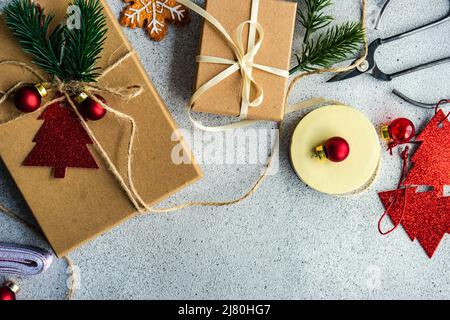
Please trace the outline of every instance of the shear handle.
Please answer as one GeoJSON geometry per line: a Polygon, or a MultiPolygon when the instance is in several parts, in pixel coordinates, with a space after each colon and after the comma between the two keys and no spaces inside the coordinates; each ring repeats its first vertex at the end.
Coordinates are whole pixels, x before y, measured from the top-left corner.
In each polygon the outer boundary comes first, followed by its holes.
{"type": "Polygon", "coordinates": [[[393,94],[405,101],[413,105],[423,109],[435,109],[436,104],[434,103],[423,103],[412,99],[395,89],[393,90],[393,94]]]}
{"type": "Polygon", "coordinates": [[[450,62],[450,57],[449,57],[437,60],[423,64],[401,71],[394,73],[389,75],[391,79],[391,80],[395,78],[403,76],[408,74],[417,72],[426,69],[450,62]]]}
{"type": "Polygon", "coordinates": [[[450,12],[447,16],[440,19],[434,22],[429,23],[425,25],[400,34],[383,39],[381,39],[381,44],[384,44],[399,40],[413,35],[426,30],[433,28],[442,24],[448,21],[450,21],[450,12]]]}

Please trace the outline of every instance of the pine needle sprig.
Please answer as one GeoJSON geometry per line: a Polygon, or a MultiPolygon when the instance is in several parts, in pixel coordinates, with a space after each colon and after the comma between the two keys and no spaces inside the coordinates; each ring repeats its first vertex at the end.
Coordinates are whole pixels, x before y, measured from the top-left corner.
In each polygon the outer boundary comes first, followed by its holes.
{"type": "Polygon", "coordinates": [[[86,82],[94,82],[99,75],[98,71],[100,67],[96,67],[96,63],[100,57],[106,37],[107,30],[106,19],[103,13],[103,7],[98,0],[74,0],[72,5],[79,9],[75,14],[79,13],[79,27],[66,26],[63,33],[64,41],[64,47],[63,62],[67,76],[66,80],[74,80],[86,82]]]}
{"type": "Polygon", "coordinates": [[[303,40],[303,46],[300,53],[295,55],[298,61],[298,65],[290,70],[290,74],[300,71],[308,72],[317,70],[321,68],[330,68],[334,65],[343,61],[354,55],[365,40],[365,31],[364,27],[361,23],[349,22],[336,26],[334,26],[316,36],[316,40],[313,39],[313,34],[322,29],[327,27],[333,22],[334,18],[329,15],[325,15],[323,11],[327,8],[333,5],[332,0],[301,0],[306,2],[306,8],[303,10],[299,9],[299,20],[301,24],[305,29],[305,36],[303,40]]]}
{"type": "Polygon", "coordinates": [[[49,28],[54,16],[46,16],[41,8],[33,2],[28,0],[13,0],[9,5],[4,8],[5,19],[7,25],[12,32],[18,39],[24,51],[30,54],[33,58],[33,62],[41,68],[47,73],[61,78],[65,75],[49,40],[49,28]]]}
{"type": "Polygon", "coordinates": [[[360,23],[348,22],[341,25],[332,27],[324,33],[320,35],[316,40],[310,40],[304,47],[300,55],[297,55],[298,63],[297,70],[306,71],[313,71],[319,68],[330,68],[335,64],[350,58],[353,53],[359,49],[359,45],[363,43],[365,35],[363,27],[360,23]]]}
{"type": "Polygon", "coordinates": [[[298,12],[299,20],[302,25],[306,31],[304,39],[304,44],[308,42],[312,34],[313,33],[328,26],[333,20],[333,17],[329,15],[325,15],[322,11],[326,8],[332,6],[332,0],[305,0],[306,7],[306,11],[299,9],[298,12]]]}

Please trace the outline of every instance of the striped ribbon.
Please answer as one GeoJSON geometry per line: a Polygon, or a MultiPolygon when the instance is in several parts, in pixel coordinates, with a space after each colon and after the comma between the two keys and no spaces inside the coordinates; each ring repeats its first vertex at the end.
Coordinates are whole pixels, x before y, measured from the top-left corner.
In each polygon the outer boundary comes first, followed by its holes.
{"type": "Polygon", "coordinates": [[[19,276],[30,276],[37,275],[47,270],[53,262],[53,254],[45,250],[30,246],[26,246],[4,243],[0,243],[0,274],[19,276]]]}

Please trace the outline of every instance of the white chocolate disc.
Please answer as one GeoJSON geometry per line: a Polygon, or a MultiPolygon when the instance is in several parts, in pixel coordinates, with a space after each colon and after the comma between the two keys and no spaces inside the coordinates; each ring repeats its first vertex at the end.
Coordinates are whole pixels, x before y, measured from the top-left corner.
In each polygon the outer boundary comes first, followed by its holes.
{"type": "Polygon", "coordinates": [[[334,195],[341,195],[350,194],[362,189],[372,181],[378,170],[380,159],[380,145],[377,132],[372,124],[362,113],[351,107],[339,105],[337,106],[328,106],[319,108],[305,116],[299,123],[293,134],[290,151],[292,165],[300,179],[312,188],[321,192],[334,195]],[[320,145],[324,145],[326,141],[333,137],[342,137],[350,144],[350,153],[347,159],[338,163],[332,162],[326,159],[321,161],[313,156],[315,148],[320,145]]]}

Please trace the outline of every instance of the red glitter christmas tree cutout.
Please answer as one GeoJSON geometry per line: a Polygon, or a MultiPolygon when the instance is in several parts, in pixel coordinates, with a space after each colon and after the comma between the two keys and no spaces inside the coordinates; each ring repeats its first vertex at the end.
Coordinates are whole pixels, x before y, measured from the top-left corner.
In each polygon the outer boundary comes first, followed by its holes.
{"type": "Polygon", "coordinates": [[[37,144],[22,164],[26,166],[37,166],[52,167],[54,170],[54,178],[65,178],[66,168],[87,168],[98,169],[98,166],[87,147],[87,144],[93,144],[93,142],[82,126],[80,121],[75,113],[70,108],[65,106],[58,102],[47,107],[45,111],[37,118],[44,121],[44,123],[36,135],[33,141],[37,144]]]}
{"type": "Polygon", "coordinates": [[[425,192],[417,192],[417,188],[409,188],[407,189],[390,191],[379,193],[380,198],[386,208],[389,208],[388,214],[393,224],[396,225],[400,223],[412,241],[417,239],[429,257],[431,258],[434,254],[445,234],[449,231],[450,219],[450,197],[439,197],[437,191],[425,192]],[[405,200],[405,192],[406,194],[406,203],[405,200]]]}
{"type": "Polygon", "coordinates": [[[450,122],[446,119],[446,115],[440,109],[417,138],[416,141],[421,142],[420,146],[412,158],[412,167],[405,181],[405,185],[420,185],[431,186],[438,192],[439,196],[443,195],[444,186],[450,185],[450,122]]]}
{"type": "Polygon", "coordinates": [[[402,189],[379,193],[380,198],[384,205],[391,220],[394,225],[401,224],[412,241],[417,239],[431,259],[445,234],[450,232],[450,197],[443,197],[444,185],[450,185],[450,123],[444,113],[440,109],[418,137],[417,141],[421,143],[412,159],[412,167],[404,182],[406,189],[402,189]],[[431,186],[434,190],[427,192],[418,192],[417,186],[431,186]]]}

